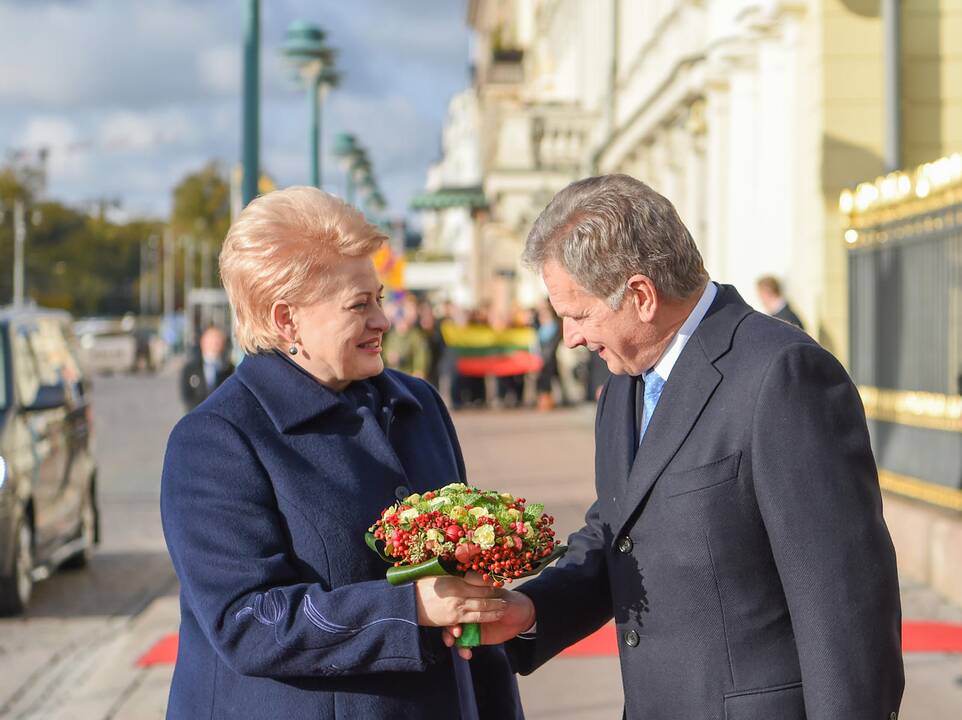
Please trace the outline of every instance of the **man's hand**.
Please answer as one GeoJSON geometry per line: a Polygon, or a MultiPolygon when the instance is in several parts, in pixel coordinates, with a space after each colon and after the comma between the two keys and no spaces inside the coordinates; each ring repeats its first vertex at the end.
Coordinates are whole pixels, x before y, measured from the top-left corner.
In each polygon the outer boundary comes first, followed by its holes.
{"type": "MultiPolygon", "coordinates": [[[[498,596],[506,602],[502,616],[498,619],[480,624],[481,638],[481,644],[486,645],[502,643],[529,629],[534,624],[536,617],[536,610],[529,597],[520,592],[507,590],[498,590],[498,596]]],[[[457,637],[461,636],[461,629],[460,625],[446,627],[443,632],[443,640],[448,647],[453,646],[457,637]]],[[[469,660],[472,655],[470,648],[459,648],[458,652],[464,659],[469,660]]]]}

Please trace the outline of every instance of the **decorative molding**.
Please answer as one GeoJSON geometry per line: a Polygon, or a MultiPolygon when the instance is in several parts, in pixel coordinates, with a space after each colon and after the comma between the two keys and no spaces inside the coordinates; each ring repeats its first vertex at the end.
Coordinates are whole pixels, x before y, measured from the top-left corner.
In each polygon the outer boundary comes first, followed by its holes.
{"type": "Polygon", "coordinates": [[[940,485],[909,476],[899,474],[880,468],[878,472],[880,486],[882,490],[903,496],[919,500],[957,512],[962,512],[962,490],[952,488],[940,485]]]}
{"type": "Polygon", "coordinates": [[[867,419],[913,427],[962,433],[962,396],[925,392],[882,389],[869,386],[858,386],[867,419]]]}

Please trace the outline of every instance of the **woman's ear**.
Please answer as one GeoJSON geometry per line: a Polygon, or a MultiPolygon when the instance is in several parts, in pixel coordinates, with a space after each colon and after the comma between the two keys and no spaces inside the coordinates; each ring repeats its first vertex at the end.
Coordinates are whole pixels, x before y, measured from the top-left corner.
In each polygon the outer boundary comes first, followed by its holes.
{"type": "Polygon", "coordinates": [[[270,310],[271,320],[275,328],[287,343],[295,343],[297,336],[296,327],[293,316],[293,308],[285,301],[281,300],[273,303],[270,310]]]}
{"type": "Polygon", "coordinates": [[[659,305],[658,295],[652,280],[645,275],[637,274],[627,280],[627,289],[626,294],[635,304],[636,311],[640,320],[646,323],[652,322],[659,305]]]}

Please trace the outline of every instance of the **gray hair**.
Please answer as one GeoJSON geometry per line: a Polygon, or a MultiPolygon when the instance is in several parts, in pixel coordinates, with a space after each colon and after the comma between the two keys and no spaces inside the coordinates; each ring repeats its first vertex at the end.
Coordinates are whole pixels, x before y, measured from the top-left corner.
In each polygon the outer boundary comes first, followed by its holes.
{"type": "Polygon", "coordinates": [[[526,241],[522,259],[525,265],[539,272],[548,261],[556,261],[587,291],[603,299],[615,310],[621,306],[628,278],[636,274],[648,276],[660,294],[673,299],[685,298],[703,287],[709,279],[702,258],[691,236],[670,201],[637,179],[620,173],[584,179],[570,184],[556,195],[536,220],[526,241]]]}

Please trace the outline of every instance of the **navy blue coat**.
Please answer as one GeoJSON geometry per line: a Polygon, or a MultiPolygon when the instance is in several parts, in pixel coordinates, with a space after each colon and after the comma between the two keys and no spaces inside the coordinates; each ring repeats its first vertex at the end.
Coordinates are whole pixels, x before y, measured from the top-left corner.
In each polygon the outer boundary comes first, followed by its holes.
{"type": "Polygon", "coordinates": [[[894,551],[883,517],[877,475],[859,394],[838,361],[797,328],[753,311],[731,286],[720,286],[716,299],[674,366],[638,451],[633,382],[629,376],[612,376],[599,401],[596,429],[596,503],[588,510],[586,526],[570,538],[567,556],[520,589],[534,600],[537,612],[536,640],[513,640],[509,647],[521,672],[530,672],[567,646],[615,617],[628,720],[885,720],[898,711],[904,683],[900,644],[900,602],[894,551]]]}
{"type": "MultiPolygon", "coordinates": [[[[175,426],[167,446],[160,503],[166,541],[181,584],[180,644],[170,695],[167,718],[261,719],[459,718],[453,653],[441,643],[439,630],[418,627],[414,586],[391,587],[384,579],[386,565],[363,543],[364,532],[397,497],[465,480],[465,469],[453,425],[439,397],[426,382],[389,370],[372,379],[384,404],[378,413],[346,403],[280,354],[250,355],[219,389],[175,426]]],[[[477,652],[471,664],[481,718],[523,718],[516,683],[501,645],[477,652]]]]}

